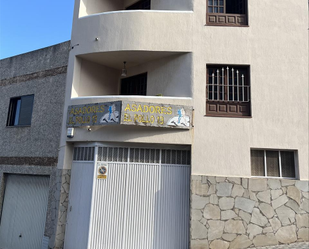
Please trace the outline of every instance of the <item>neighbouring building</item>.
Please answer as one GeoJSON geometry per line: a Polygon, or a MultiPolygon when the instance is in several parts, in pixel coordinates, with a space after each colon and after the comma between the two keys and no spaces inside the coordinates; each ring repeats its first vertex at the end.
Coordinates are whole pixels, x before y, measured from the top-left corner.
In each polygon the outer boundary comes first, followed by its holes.
{"type": "MultiPolygon", "coordinates": [[[[263,246],[309,241],[309,229],[308,92],[308,0],[266,0],[140,0],[76,0],[67,70],[64,101],[58,113],[64,116],[57,120],[57,135],[61,132],[58,158],[56,151],[50,154],[58,159],[57,170],[51,167],[50,172],[55,172],[56,191],[48,190],[55,202],[57,225],[53,232],[44,234],[49,240],[49,248],[80,249],[222,249],[253,248],[263,246]]],[[[13,121],[11,112],[7,113],[9,103],[18,104],[15,94],[5,94],[3,121],[6,137],[13,121]]],[[[34,94],[35,105],[35,93],[17,94],[21,98],[34,94]]],[[[3,155],[9,155],[15,151],[7,150],[3,155]]],[[[45,150],[43,145],[38,152],[43,154],[45,150]]],[[[20,149],[17,153],[22,157],[24,150],[20,149]]],[[[48,129],[56,129],[48,122],[48,129]]],[[[15,169],[7,164],[4,169],[15,169]]],[[[57,98],[64,92],[62,87],[57,98]]]]}
{"type": "Polygon", "coordinates": [[[48,249],[48,244],[53,245],[56,236],[62,228],[57,226],[58,220],[64,220],[59,214],[59,202],[64,203],[66,195],[60,192],[68,191],[69,177],[63,175],[61,169],[57,169],[57,161],[59,149],[60,135],[64,104],[66,76],[70,43],[67,42],[6,59],[0,60],[0,118],[1,122],[0,129],[0,234],[0,248],[7,249],[48,249]]]}

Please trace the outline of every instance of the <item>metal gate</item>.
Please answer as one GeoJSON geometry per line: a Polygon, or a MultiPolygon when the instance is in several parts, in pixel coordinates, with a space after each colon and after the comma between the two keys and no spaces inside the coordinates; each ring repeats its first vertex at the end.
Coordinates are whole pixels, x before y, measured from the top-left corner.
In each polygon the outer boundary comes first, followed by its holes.
{"type": "MultiPolygon", "coordinates": [[[[88,243],[88,248],[95,249],[189,249],[189,234],[190,210],[189,206],[190,194],[190,151],[180,150],[113,147],[98,147],[96,151],[95,169],[93,187],[88,243]],[[97,179],[96,174],[97,164],[103,162],[108,168],[107,179],[97,179]]],[[[81,160],[90,150],[85,148],[75,148],[74,159],[81,160]]]]}
{"type": "Polygon", "coordinates": [[[8,175],[6,185],[3,208],[1,219],[0,232],[0,248],[7,249],[42,249],[47,207],[49,187],[49,177],[39,176],[8,175]]]}

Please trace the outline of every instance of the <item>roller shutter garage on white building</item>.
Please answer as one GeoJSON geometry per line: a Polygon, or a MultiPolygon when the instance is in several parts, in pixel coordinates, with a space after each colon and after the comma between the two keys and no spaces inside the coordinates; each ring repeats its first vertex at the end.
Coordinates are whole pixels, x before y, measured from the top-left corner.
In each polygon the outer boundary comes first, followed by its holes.
{"type": "Polygon", "coordinates": [[[0,249],[42,249],[44,242],[44,233],[48,200],[49,186],[49,177],[43,176],[13,175],[8,175],[6,181],[4,199],[0,227],[0,249]]]}
{"type": "Polygon", "coordinates": [[[74,160],[72,170],[69,205],[65,242],[65,249],[185,249],[189,248],[190,198],[190,151],[188,150],[111,147],[76,147],[74,153],[74,160]],[[107,168],[106,179],[98,179],[98,167],[103,166],[107,168]],[[96,159],[91,163],[91,157],[96,159]]]}

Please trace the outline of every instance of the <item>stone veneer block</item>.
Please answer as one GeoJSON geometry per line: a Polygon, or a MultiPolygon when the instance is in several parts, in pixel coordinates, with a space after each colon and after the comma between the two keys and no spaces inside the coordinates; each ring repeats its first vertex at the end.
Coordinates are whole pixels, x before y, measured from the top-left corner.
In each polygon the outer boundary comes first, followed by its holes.
{"type": "Polygon", "coordinates": [[[253,208],[254,208],[255,203],[256,202],[249,199],[241,197],[236,197],[235,202],[235,208],[236,208],[240,209],[249,213],[252,213],[253,208]]]}
{"type": "Polygon", "coordinates": [[[267,191],[259,192],[257,195],[257,197],[260,201],[268,203],[272,203],[270,201],[270,190],[265,190],[267,191]]]}
{"type": "Polygon", "coordinates": [[[247,236],[243,235],[238,236],[235,240],[233,240],[230,244],[230,245],[229,249],[244,249],[249,247],[252,243],[247,236]]]}
{"type": "Polygon", "coordinates": [[[273,190],[275,189],[279,189],[281,188],[281,184],[279,179],[268,179],[268,184],[269,188],[273,190]]]}
{"type": "Polygon", "coordinates": [[[235,177],[230,178],[232,177],[228,177],[227,180],[232,183],[240,185],[241,183],[241,178],[235,177]]]}
{"type": "Polygon", "coordinates": [[[288,207],[290,207],[293,211],[297,213],[300,213],[305,212],[301,210],[299,205],[293,200],[289,200],[285,205],[288,207]]]}
{"type": "Polygon", "coordinates": [[[202,219],[202,212],[199,210],[192,210],[191,212],[191,216],[192,220],[198,220],[198,221],[202,219]]]}
{"type": "Polygon", "coordinates": [[[224,222],[222,221],[209,221],[208,224],[209,224],[208,235],[208,239],[209,241],[220,238],[222,237],[224,226],[224,222]]]}
{"type": "Polygon", "coordinates": [[[189,248],[194,249],[209,249],[208,242],[208,240],[191,240],[191,247],[189,248]]]}
{"type": "Polygon", "coordinates": [[[210,196],[210,203],[213,204],[217,205],[219,203],[217,195],[213,194],[210,196]]]}
{"type": "Polygon", "coordinates": [[[249,239],[252,240],[256,235],[261,234],[263,230],[262,228],[258,226],[253,224],[249,224],[247,228],[247,232],[249,235],[249,239]]]}
{"type": "Polygon", "coordinates": [[[227,177],[216,177],[216,182],[225,182],[226,178],[227,177]]]}
{"type": "Polygon", "coordinates": [[[309,228],[301,228],[300,230],[299,228],[298,234],[298,238],[303,240],[305,241],[309,241],[309,228]]]}
{"type": "Polygon", "coordinates": [[[307,212],[309,212],[309,200],[307,199],[303,199],[303,200],[300,206],[301,208],[302,209],[306,211],[307,212]]]}
{"type": "Polygon", "coordinates": [[[209,197],[201,197],[196,195],[192,195],[191,198],[191,205],[192,209],[202,209],[206,206],[205,205],[209,203],[209,197]]]}
{"type": "Polygon", "coordinates": [[[220,210],[218,206],[210,204],[207,204],[204,210],[204,213],[203,214],[206,219],[210,219],[219,220],[220,218],[220,210]]]}
{"type": "Polygon", "coordinates": [[[302,192],[303,197],[307,199],[309,199],[309,193],[307,192],[302,192]]]}
{"type": "Polygon", "coordinates": [[[217,190],[217,195],[220,196],[231,196],[231,193],[233,184],[224,182],[220,183],[219,182],[216,186],[217,190]]]}
{"type": "Polygon", "coordinates": [[[259,206],[259,208],[261,211],[268,219],[272,218],[275,214],[275,212],[271,205],[265,203],[261,203],[259,206]]]}
{"type": "Polygon", "coordinates": [[[287,196],[294,200],[300,205],[301,197],[301,193],[299,189],[294,186],[290,186],[288,187],[287,188],[287,196]]]}
{"type": "Polygon", "coordinates": [[[276,239],[275,235],[271,234],[266,234],[268,235],[257,235],[253,240],[254,245],[257,247],[267,246],[276,245],[278,244],[278,240],[276,239]]]}
{"type": "Polygon", "coordinates": [[[283,226],[284,225],[288,225],[294,222],[291,221],[295,220],[295,212],[291,209],[285,206],[282,206],[277,209],[276,208],[276,212],[283,226]]]}
{"type": "Polygon", "coordinates": [[[299,214],[297,215],[296,216],[296,220],[297,228],[301,228],[303,227],[308,228],[309,226],[309,214],[302,214],[304,215],[299,214]]]}
{"type": "Polygon", "coordinates": [[[249,190],[254,191],[266,191],[267,189],[267,179],[256,179],[253,178],[249,179],[249,190]]]}
{"type": "Polygon", "coordinates": [[[282,187],[294,185],[295,184],[295,180],[282,179],[281,181],[282,187]]]}
{"type": "Polygon", "coordinates": [[[192,221],[191,224],[191,233],[192,239],[206,239],[207,237],[207,230],[205,226],[198,221],[192,221]]]}
{"type": "Polygon", "coordinates": [[[271,196],[272,200],[276,199],[283,194],[283,192],[280,188],[279,190],[271,190],[271,196]]]}
{"type": "Polygon", "coordinates": [[[272,201],[272,205],[274,209],[276,209],[281,206],[288,202],[288,197],[285,195],[283,195],[278,198],[272,201]]]}
{"type": "Polygon", "coordinates": [[[248,187],[248,179],[246,178],[242,178],[242,182],[241,180],[242,184],[242,185],[246,190],[248,187]]]}
{"type": "Polygon", "coordinates": [[[309,181],[297,181],[296,180],[295,185],[299,190],[306,192],[309,192],[309,181]]]}
{"type": "Polygon", "coordinates": [[[213,240],[215,241],[211,242],[210,247],[210,249],[228,249],[229,245],[229,243],[221,240],[213,240]]]}
{"type": "Polygon", "coordinates": [[[231,242],[232,241],[236,238],[236,234],[223,234],[222,237],[224,240],[231,242]]]}
{"type": "Polygon", "coordinates": [[[221,211],[221,220],[227,220],[232,219],[238,217],[236,213],[234,211],[230,210],[225,210],[227,211],[221,211]]]}
{"type": "Polygon", "coordinates": [[[232,197],[236,197],[237,196],[242,197],[244,193],[244,188],[240,185],[234,185],[232,192],[232,197]]]}
{"type": "Polygon", "coordinates": [[[263,215],[261,214],[259,209],[255,208],[254,207],[252,214],[251,222],[258,225],[263,227],[264,226],[268,223],[268,219],[263,215]]]}
{"type": "Polygon", "coordinates": [[[282,243],[288,244],[296,241],[297,239],[296,230],[296,226],[294,225],[291,226],[283,227],[279,229],[275,235],[278,241],[282,243]]]}
{"type": "Polygon", "coordinates": [[[251,219],[251,215],[248,213],[241,210],[239,211],[239,215],[248,225],[251,219]]]}
{"type": "Polygon", "coordinates": [[[192,181],[192,193],[200,196],[206,196],[209,189],[209,188],[208,184],[202,184],[201,181],[192,181]]]}
{"type": "Polygon", "coordinates": [[[228,210],[233,208],[234,206],[234,198],[224,197],[222,198],[220,198],[219,201],[219,206],[221,210],[228,210]]]}
{"type": "Polygon", "coordinates": [[[224,232],[229,233],[233,233],[244,234],[245,232],[245,228],[241,220],[227,220],[229,221],[225,222],[224,232]]]}

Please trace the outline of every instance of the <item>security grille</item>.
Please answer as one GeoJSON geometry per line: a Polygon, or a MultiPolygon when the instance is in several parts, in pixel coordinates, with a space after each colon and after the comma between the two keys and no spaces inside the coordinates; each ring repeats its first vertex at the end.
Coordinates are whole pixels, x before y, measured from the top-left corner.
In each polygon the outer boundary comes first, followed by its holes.
{"type": "Polygon", "coordinates": [[[98,147],[98,161],[119,162],[142,163],[152,163],[156,164],[160,163],[163,164],[186,165],[190,165],[190,151],[186,150],[157,149],[139,148],[134,148],[112,147],[98,147]]]}
{"type": "Polygon", "coordinates": [[[75,147],[74,150],[73,157],[73,161],[93,161],[94,159],[94,147],[75,147]]]}

